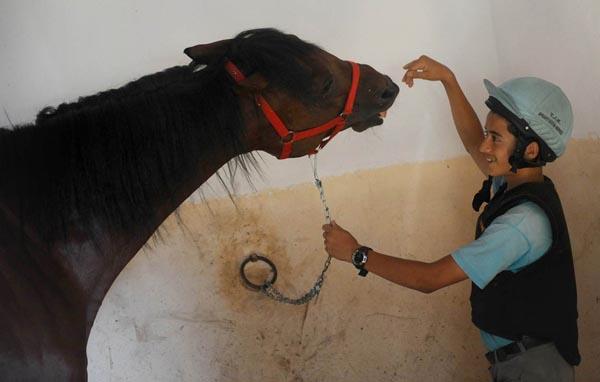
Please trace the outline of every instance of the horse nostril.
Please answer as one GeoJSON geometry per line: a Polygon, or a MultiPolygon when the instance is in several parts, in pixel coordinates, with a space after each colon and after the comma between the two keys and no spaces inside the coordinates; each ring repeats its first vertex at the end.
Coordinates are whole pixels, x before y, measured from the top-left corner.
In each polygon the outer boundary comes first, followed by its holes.
{"type": "Polygon", "coordinates": [[[385,100],[386,99],[388,99],[394,96],[395,93],[390,89],[386,89],[382,94],[381,98],[385,100]]]}
{"type": "Polygon", "coordinates": [[[390,80],[388,85],[381,95],[381,99],[387,101],[387,100],[395,98],[399,91],[399,87],[393,82],[390,80]]]}
{"type": "Polygon", "coordinates": [[[398,93],[399,88],[398,87],[396,84],[391,84],[394,86],[387,87],[383,92],[380,97],[384,100],[388,100],[388,99],[396,97],[396,96],[398,93]]]}

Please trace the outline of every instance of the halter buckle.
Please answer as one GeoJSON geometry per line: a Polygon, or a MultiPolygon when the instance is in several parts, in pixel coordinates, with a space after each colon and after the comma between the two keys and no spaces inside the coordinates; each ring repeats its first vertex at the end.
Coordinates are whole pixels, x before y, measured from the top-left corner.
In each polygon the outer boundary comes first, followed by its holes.
{"type": "Polygon", "coordinates": [[[287,135],[281,137],[281,142],[284,143],[288,143],[293,141],[295,136],[295,132],[293,131],[289,131],[287,135]]]}

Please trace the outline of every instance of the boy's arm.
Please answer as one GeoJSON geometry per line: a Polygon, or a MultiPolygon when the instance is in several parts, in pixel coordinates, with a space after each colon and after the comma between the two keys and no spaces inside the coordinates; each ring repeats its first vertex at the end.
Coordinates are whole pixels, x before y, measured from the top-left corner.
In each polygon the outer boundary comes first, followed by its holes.
{"type": "MultiPolygon", "coordinates": [[[[375,274],[399,285],[426,293],[430,293],[444,287],[469,278],[467,274],[457,265],[450,254],[437,261],[429,263],[389,256],[371,250],[368,254],[368,260],[365,265],[365,269],[375,274]]],[[[332,221],[332,223],[323,225],[323,233],[325,249],[332,257],[343,261],[351,262],[352,253],[359,245],[358,241],[347,231],[332,221]]]]}
{"type": "Polygon", "coordinates": [[[396,284],[426,293],[430,293],[468,278],[464,271],[457,265],[450,254],[434,262],[429,263],[389,256],[371,250],[368,254],[368,260],[365,265],[365,269],[396,284]]]}
{"type": "Polygon", "coordinates": [[[451,70],[442,64],[426,56],[421,57],[405,65],[406,72],[402,80],[411,88],[414,83],[414,79],[424,79],[432,81],[440,81],[443,85],[447,94],[455,126],[465,148],[483,173],[487,176],[488,166],[486,160],[483,154],[479,151],[479,147],[484,138],[482,126],[474,110],[464,94],[455,76],[451,70]]]}

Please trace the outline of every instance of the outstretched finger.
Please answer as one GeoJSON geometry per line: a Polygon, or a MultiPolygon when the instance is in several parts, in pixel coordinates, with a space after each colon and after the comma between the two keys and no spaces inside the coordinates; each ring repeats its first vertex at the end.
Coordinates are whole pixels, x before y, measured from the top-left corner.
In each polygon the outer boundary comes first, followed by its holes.
{"type": "Polygon", "coordinates": [[[409,87],[412,87],[414,83],[414,79],[417,78],[424,78],[424,74],[422,71],[412,70],[408,70],[405,74],[403,80],[409,87]]]}
{"type": "Polygon", "coordinates": [[[413,86],[412,76],[410,75],[408,71],[406,71],[402,79],[402,82],[407,84],[407,85],[409,88],[413,86]]]}

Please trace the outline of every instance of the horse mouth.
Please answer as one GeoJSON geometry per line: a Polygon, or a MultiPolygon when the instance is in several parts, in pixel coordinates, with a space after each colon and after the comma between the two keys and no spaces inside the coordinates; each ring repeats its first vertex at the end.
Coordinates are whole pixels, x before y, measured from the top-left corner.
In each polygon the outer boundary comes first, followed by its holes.
{"type": "Polygon", "coordinates": [[[387,113],[387,109],[366,119],[352,124],[351,129],[357,132],[361,132],[371,127],[382,125],[387,113]]]}

